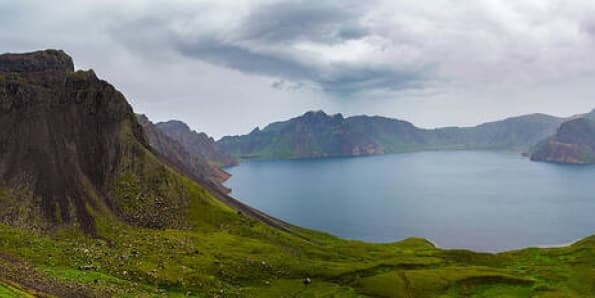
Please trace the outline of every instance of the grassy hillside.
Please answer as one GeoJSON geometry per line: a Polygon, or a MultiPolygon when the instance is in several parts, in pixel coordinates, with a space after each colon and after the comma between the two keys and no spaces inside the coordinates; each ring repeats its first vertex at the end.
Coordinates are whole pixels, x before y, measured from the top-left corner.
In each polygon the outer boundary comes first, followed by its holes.
{"type": "Polygon", "coordinates": [[[462,250],[441,250],[422,239],[411,239],[389,244],[373,244],[338,239],[321,233],[295,228],[295,235],[277,230],[237,213],[220,203],[198,185],[169,170],[165,175],[180,181],[189,199],[189,229],[179,230],[174,229],[156,230],[133,227],[111,218],[97,218],[98,238],[65,226],[49,236],[5,225],[0,226],[0,263],[4,269],[0,274],[0,288],[7,297],[24,297],[25,293],[45,293],[60,296],[128,296],[151,297],[165,296],[234,297],[354,297],[364,296],[385,297],[490,297],[494,296],[521,297],[587,297],[595,294],[595,237],[590,237],[565,248],[539,249],[535,248],[497,254],[476,253],[462,250]],[[305,286],[303,279],[310,276],[312,283],[305,286]]]}
{"type": "Polygon", "coordinates": [[[531,249],[494,255],[455,250],[440,250],[424,239],[411,239],[389,244],[374,244],[343,240],[318,232],[298,228],[271,218],[236,201],[206,184],[200,184],[176,171],[157,155],[151,147],[125,98],[107,82],[99,80],[92,71],[74,72],[71,58],[59,51],[46,51],[20,55],[0,55],[0,123],[11,130],[0,130],[0,297],[184,297],[358,297],[365,296],[388,297],[490,296],[585,297],[595,293],[595,236],[565,248],[549,249],[531,249]]]}

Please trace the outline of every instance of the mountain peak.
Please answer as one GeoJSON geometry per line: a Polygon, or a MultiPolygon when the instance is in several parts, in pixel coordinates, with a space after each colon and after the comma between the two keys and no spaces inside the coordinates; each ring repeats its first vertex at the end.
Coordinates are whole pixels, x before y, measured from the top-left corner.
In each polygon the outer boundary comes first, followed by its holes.
{"type": "Polygon", "coordinates": [[[306,117],[311,116],[328,116],[328,114],[322,110],[310,110],[312,111],[308,111],[302,116],[306,117]]]}
{"type": "Polygon", "coordinates": [[[343,115],[339,113],[331,115],[327,114],[325,111],[321,110],[312,110],[305,113],[301,116],[302,118],[311,119],[315,118],[316,119],[328,118],[339,119],[343,119],[343,115]]]}
{"type": "MultiPolygon", "coordinates": [[[[177,142],[189,153],[198,157],[210,165],[215,164],[226,166],[234,165],[238,163],[233,157],[222,151],[218,147],[214,139],[203,132],[198,132],[192,129],[184,122],[177,120],[170,120],[166,122],[161,122],[153,125],[158,129],[167,137],[177,142]]],[[[225,178],[219,180],[225,180],[229,175],[225,173],[224,175],[218,175],[225,178]]],[[[217,172],[223,172],[216,169],[216,167],[211,167],[217,172]]]]}
{"type": "Polygon", "coordinates": [[[122,94],[106,81],[99,80],[93,71],[72,72],[73,64],[69,56],[60,51],[50,50],[25,54],[8,54],[0,56],[1,69],[12,75],[0,75],[0,127],[9,128],[0,130],[0,176],[2,180],[1,188],[7,190],[9,194],[7,199],[0,200],[0,222],[37,230],[50,230],[61,225],[72,224],[91,234],[96,234],[95,219],[104,216],[115,216],[130,224],[151,228],[184,227],[187,201],[176,193],[164,194],[158,187],[162,176],[167,167],[152,154],[141,127],[136,120],[131,107],[122,94]],[[19,213],[14,210],[33,210],[19,213]],[[141,196],[135,187],[143,190],[141,196]]]}
{"type": "Polygon", "coordinates": [[[192,129],[184,122],[177,120],[168,120],[170,121],[161,122],[157,123],[157,125],[168,129],[182,130],[187,131],[192,131],[192,129]]]}
{"type": "Polygon", "coordinates": [[[70,72],[74,71],[74,64],[72,58],[63,51],[59,50],[48,49],[48,50],[37,51],[28,53],[21,53],[17,54],[9,53],[0,55],[0,72],[15,72],[19,73],[26,72],[38,72],[53,71],[70,72]]]}

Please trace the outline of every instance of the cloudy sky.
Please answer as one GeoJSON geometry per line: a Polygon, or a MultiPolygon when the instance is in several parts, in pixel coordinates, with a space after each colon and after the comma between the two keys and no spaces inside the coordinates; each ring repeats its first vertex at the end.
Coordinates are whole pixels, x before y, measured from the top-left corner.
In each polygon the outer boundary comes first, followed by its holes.
{"type": "Polygon", "coordinates": [[[145,113],[153,120],[181,119],[196,129],[216,136],[246,133],[255,127],[301,114],[308,110],[320,110],[347,115],[374,114],[404,119],[422,127],[474,125],[486,121],[527,113],[540,112],[563,116],[589,111],[595,107],[595,1],[512,1],[445,1],[347,0],[341,1],[215,0],[211,1],[151,0],[54,1],[0,0],[0,52],[18,52],[46,48],[60,48],[72,55],[78,68],[95,70],[98,75],[112,83],[125,94],[137,112],[145,113]]]}

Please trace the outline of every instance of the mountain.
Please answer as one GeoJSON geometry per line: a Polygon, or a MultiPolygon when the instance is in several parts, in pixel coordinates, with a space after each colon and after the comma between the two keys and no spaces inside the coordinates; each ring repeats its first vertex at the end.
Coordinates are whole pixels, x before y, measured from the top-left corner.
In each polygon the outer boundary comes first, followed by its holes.
{"type": "Polygon", "coordinates": [[[166,136],[145,117],[137,117],[123,95],[107,82],[99,79],[93,71],[75,71],[72,59],[62,51],[47,50],[32,53],[0,55],[0,124],[3,128],[0,133],[0,222],[33,230],[50,231],[65,226],[75,226],[92,235],[98,233],[97,224],[98,219],[112,218],[134,226],[157,229],[173,228],[184,229],[191,227],[193,222],[190,198],[187,179],[182,173],[200,185],[201,193],[194,199],[215,207],[201,208],[215,214],[228,208],[286,231],[288,226],[228,197],[219,182],[227,178],[228,174],[185,150],[182,145],[166,136]]]}
{"type": "Polygon", "coordinates": [[[554,135],[539,143],[532,151],[531,160],[573,164],[588,164],[595,163],[595,111],[589,113],[563,123],[554,135]]]}
{"type": "Polygon", "coordinates": [[[172,120],[165,122],[158,122],[155,126],[170,138],[178,142],[189,152],[209,162],[213,165],[219,167],[226,167],[236,165],[239,161],[224,151],[220,149],[218,145],[213,138],[202,132],[199,133],[190,129],[186,123],[176,120],[172,120]]]}
{"type": "Polygon", "coordinates": [[[120,92],[106,82],[99,79],[92,70],[75,72],[72,59],[62,51],[49,50],[25,54],[7,54],[0,56],[0,127],[0,176],[8,197],[3,201],[0,216],[2,222],[25,225],[45,230],[60,224],[76,224],[89,233],[96,233],[94,214],[102,213],[111,214],[130,223],[148,227],[182,227],[185,221],[177,213],[187,207],[177,191],[163,192],[159,190],[159,183],[149,186],[145,179],[150,179],[164,169],[152,157],[141,126],[137,123],[131,108],[120,92]],[[141,199],[127,196],[123,191],[129,188],[140,187],[145,184],[142,205],[137,204],[141,199]],[[160,204],[170,207],[164,212],[157,210],[160,204]]]}
{"type": "Polygon", "coordinates": [[[164,159],[167,163],[181,172],[196,180],[205,183],[212,183],[225,192],[229,192],[229,189],[225,188],[221,183],[229,178],[230,174],[219,168],[211,162],[205,159],[204,155],[197,155],[194,151],[190,152],[181,144],[167,135],[158,127],[154,124],[144,115],[137,115],[137,119],[143,128],[146,137],[152,149],[164,159]]]}
{"type": "Polygon", "coordinates": [[[406,121],[376,116],[357,116],[345,118],[340,114],[329,115],[321,111],[310,111],[301,116],[285,121],[272,123],[261,130],[257,128],[248,134],[241,136],[227,136],[218,141],[221,148],[239,158],[280,159],[370,155],[425,150],[464,149],[526,150],[547,136],[553,134],[563,119],[541,114],[526,115],[466,128],[453,127],[434,129],[421,129],[406,121]]]}
{"type": "Polygon", "coordinates": [[[425,239],[411,238],[392,243],[376,244],[344,240],[323,233],[292,226],[247,206],[192,175],[192,167],[185,168],[178,163],[186,161],[193,166],[193,157],[173,141],[167,139],[140,116],[141,125],[123,95],[92,71],[74,71],[72,59],[62,51],[47,50],[32,53],[0,55],[0,223],[0,297],[345,297],[428,297],[507,296],[590,297],[595,291],[595,277],[592,273],[595,256],[595,237],[589,237],[565,247],[545,249],[534,248],[497,254],[478,253],[462,250],[441,250],[425,239]]]}

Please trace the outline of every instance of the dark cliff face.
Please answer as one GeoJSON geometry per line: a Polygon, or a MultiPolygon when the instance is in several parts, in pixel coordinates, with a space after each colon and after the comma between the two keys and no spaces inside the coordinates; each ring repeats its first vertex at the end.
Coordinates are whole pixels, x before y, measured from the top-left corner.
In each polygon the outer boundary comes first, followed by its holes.
{"type": "Polygon", "coordinates": [[[480,149],[525,150],[544,138],[552,134],[562,121],[562,119],[545,115],[528,115],[480,125],[475,127],[460,128],[456,127],[433,129],[421,129],[405,121],[375,116],[358,116],[346,118],[339,114],[331,115],[320,111],[304,113],[306,114],[286,121],[273,123],[261,130],[257,128],[247,135],[239,136],[225,137],[218,141],[220,147],[240,158],[282,159],[293,158],[311,158],[333,156],[353,156],[440,149],[480,149]]]}
{"type": "Polygon", "coordinates": [[[214,166],[221,166],[223,167],[236,165],[238,161],[228,153],[223,151],[215,141],[213,138],[202,132],[199,133],[190,129],[184,122],[174,120],[155,124],[157,128],[170,138],[178,142],[183,146],[185,150],[197,157],[212,164],[214,166]]]}
{"type": "Polygon", "coordinates": [[[61,50],[46,50],[25,54],[8,54],[0,55],[0,72],[9,73],[14,73],[53,72],[65,73],[74,71],[74,65],[72,59],[61,50]]]}
{"type": "MultiPolygon", "coordinates": [[[[135,224],[151,227],[176,226],[175,214],[164,213],[163,219],[158,218],[158,211],[151,200],[157,196],[155,188],[147,189],[148,202],[144,207],[135,209],[134,201],[126,191],[134,183],[140,187],[148,168],[155,169],[161,167],[153,162],[142,130],[124,96],[108,83],[97,78],[93,71],[73,71],[72,59],[62,51],[48,50],[33,53],[0,55],[0,152],[0,221],[11,224],[43,229],[62,224],[76,224],[89,233],[95,232],[94,214],[104,213],[108,216],[114,215],[135,224]]],[[[177,211],[184,204],[182,198],[162,203],[177,211]]]]}
{"type": "Polygon", "coordinates": [[[535,161],[544,161],[574,164],[582,164],[595,163],[595,121],[589,117],[582,117],[565,122],[561,125],[556,134],[537,145],[532,151],[531,159],[535,161]]]}

